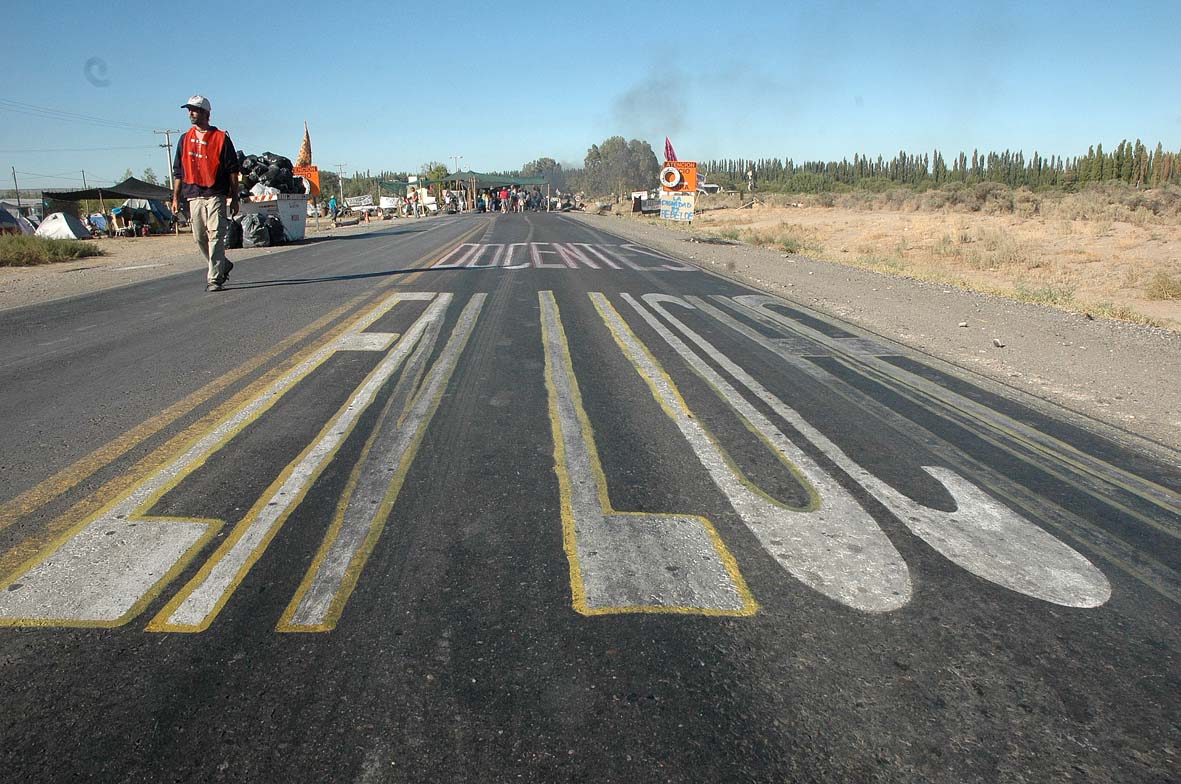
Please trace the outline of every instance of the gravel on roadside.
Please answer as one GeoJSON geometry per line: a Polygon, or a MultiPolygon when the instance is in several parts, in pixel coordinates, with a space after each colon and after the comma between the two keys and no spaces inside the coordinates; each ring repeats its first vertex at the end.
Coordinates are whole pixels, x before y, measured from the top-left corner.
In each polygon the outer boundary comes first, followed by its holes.
{"type": "Polygon", "coordinates": [[[626,217],[570,214],[593,227],[692,261],[702,268],[852,324],[875,336],[898,343],[964,370],[979,374],[1005,390],[1015,390],[1110,426],[1106,433],[1128,445],[1148,449],[1177,466],[1181,461],[1181,391],[1181,332],[1086,316],[974,292],[811,259],[806,256],[718,240],[704,241],[692,235],[626,217]]]}

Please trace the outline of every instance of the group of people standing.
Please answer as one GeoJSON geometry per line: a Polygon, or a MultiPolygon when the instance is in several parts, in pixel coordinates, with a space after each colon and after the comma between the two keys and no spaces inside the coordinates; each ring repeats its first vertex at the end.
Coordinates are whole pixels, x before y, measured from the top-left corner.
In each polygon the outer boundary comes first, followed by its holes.
{"type": "Polygon", "coordinates": [[[519,186],[506,187],[485,189],[479,193],[476,204],[478,212],[498,212],[502,213],[544,210],[545,206],[545,199],[536,185],[530,192],[519,186]]]}

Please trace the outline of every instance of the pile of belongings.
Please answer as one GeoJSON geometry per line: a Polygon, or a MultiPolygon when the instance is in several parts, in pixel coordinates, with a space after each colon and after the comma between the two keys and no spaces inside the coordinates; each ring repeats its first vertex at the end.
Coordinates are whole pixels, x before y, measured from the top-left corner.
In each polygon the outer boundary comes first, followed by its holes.
{"type": "Polygon", "coordinates": [[[247,155],[239,150],[240,180],[242,195],[259,196],[281,194],[305,194],[308,189],[305,185],[303,177],[293,176],[293,165],[290,159],[267,151],[260,155],[247,155]]]}
{"type": "Polygon", "coordinates": [[[149,233],[164,233],[170,230],[174,217],[169,207],[163,201],[132,198],[112,210],[113,228],[123,236],[141,236],[146,228],[149,233]]]}
{"type": "Polygon", "coordinates": [[[279,246],[287,241],[286,233],[280,218],[276,215],[248,213],[233,218],[229,223],[226,241],[226,248],[231,249],[279,246]]]}

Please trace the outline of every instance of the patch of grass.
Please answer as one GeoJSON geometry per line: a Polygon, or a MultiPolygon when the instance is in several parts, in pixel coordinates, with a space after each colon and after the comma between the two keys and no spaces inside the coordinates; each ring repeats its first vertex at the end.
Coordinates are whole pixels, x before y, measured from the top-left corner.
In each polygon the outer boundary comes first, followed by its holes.
{"type": "Polygon", "coordinates": [[[740,233],[738,229],[732,228],[727,228],[719,231],[717,235],[728,240],[738,241],[740,238],[740,233]]]}
{"type": "Polygon", "coordinates": [[[1073,304],[1075,287],[1067,285],[1048,284],[1037,286],[1031,286],[1024,282],[1018,281],[1015,286],[1016,299],[1037,304],[1051,305],[1057,307],[1069,307],[1073,304]]]}
{"type": "Polygon", "coordinates": [[[1077,302],[1075,309],[1087,312],[1099,317],[1158,327],[1162,326],[1159,321],[1140,313],[1125,305],[1117,305],[1107,302],[1085,304],[1077,302]]]}
{"type": "Polygon", "coordinates": [[[1110,218],[1103,217],[1093,220],[1090,226],[1092,234],[1097,238],[1107,236],[1112,230],[1114,223],[1110,218]]]}
{"type": "Polygon", "coordinates": [[[878,255],[870,255],[854,259],[854,263],[858,266],[882,272],[891,273],[899,273],[908,270],[908,265],[901,259],[897,257],[890,257],[878,255]]]}
{"type": "Polygon", "coordinates": [[[93,244],[84,241],[49,239],[42,237],[18,235],[0,235],[0,266],[30,266],[75,260],[81,258],[93,256],[105,255],[105,251],[93,244]]]}
{"type": "Polygon", "coordinates": [[[936,255],[943,256],[957,256],[963,252],[949,234],[944,234],[934,246],[933,250],[936,255]]]}
{"type": "Polygon", "coordinates": [[[786,223],[782,223],[776,227],[765,229],[754,229],[741,232],[738,237],[752,245],[774,247],[789,253],[798,253],[805,249],[819,250],[819,246],[811,242],[801,234],[799,227],[786,223]]]}
{"type": "Polygon", "coordinates": [[[1164,272],[1157,272],[1150,280],[1145,288],[1145,296],[1151,300],[1181,300],[1181,278],[1176,278],[1164,272]]]}

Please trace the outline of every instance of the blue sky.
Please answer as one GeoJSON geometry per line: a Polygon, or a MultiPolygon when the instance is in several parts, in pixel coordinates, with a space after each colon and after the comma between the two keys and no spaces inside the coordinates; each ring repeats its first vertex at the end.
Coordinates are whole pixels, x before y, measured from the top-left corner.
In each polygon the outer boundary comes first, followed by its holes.
{"type": "Polygon", "coordinates": [[[465,2],[238,3],[206,2],[107,5],[56,2],[51,13],[35,3],[10,4],[5,13],[5,83],[0,89],[0,166],[8,188],[15,167],[22,188],[79,186],[83,169],[89,183],[109,183],[150,166],[162,177],[166,156],[152,130],[188,127],[181,104],[194,92],[212,100],[214,124],[226,129],[241,150],[296,155],[305,119],[310,127],[315,163],[324,169],[416,171],[430,160],[482,171],[513,169],[542,155],[579,166],[589,146],[611,135],[646,139],[660,155],[667,134],[682,159],[789,157],[797,161],[907,152],[1010,149],[1076,156],[1098,141],[1109,147],[1126,137],[1181,150],[1181,3],[825,2],[465,2]],[[84,116],[77,121],[60,119],[61,112],[84,116]]]}

